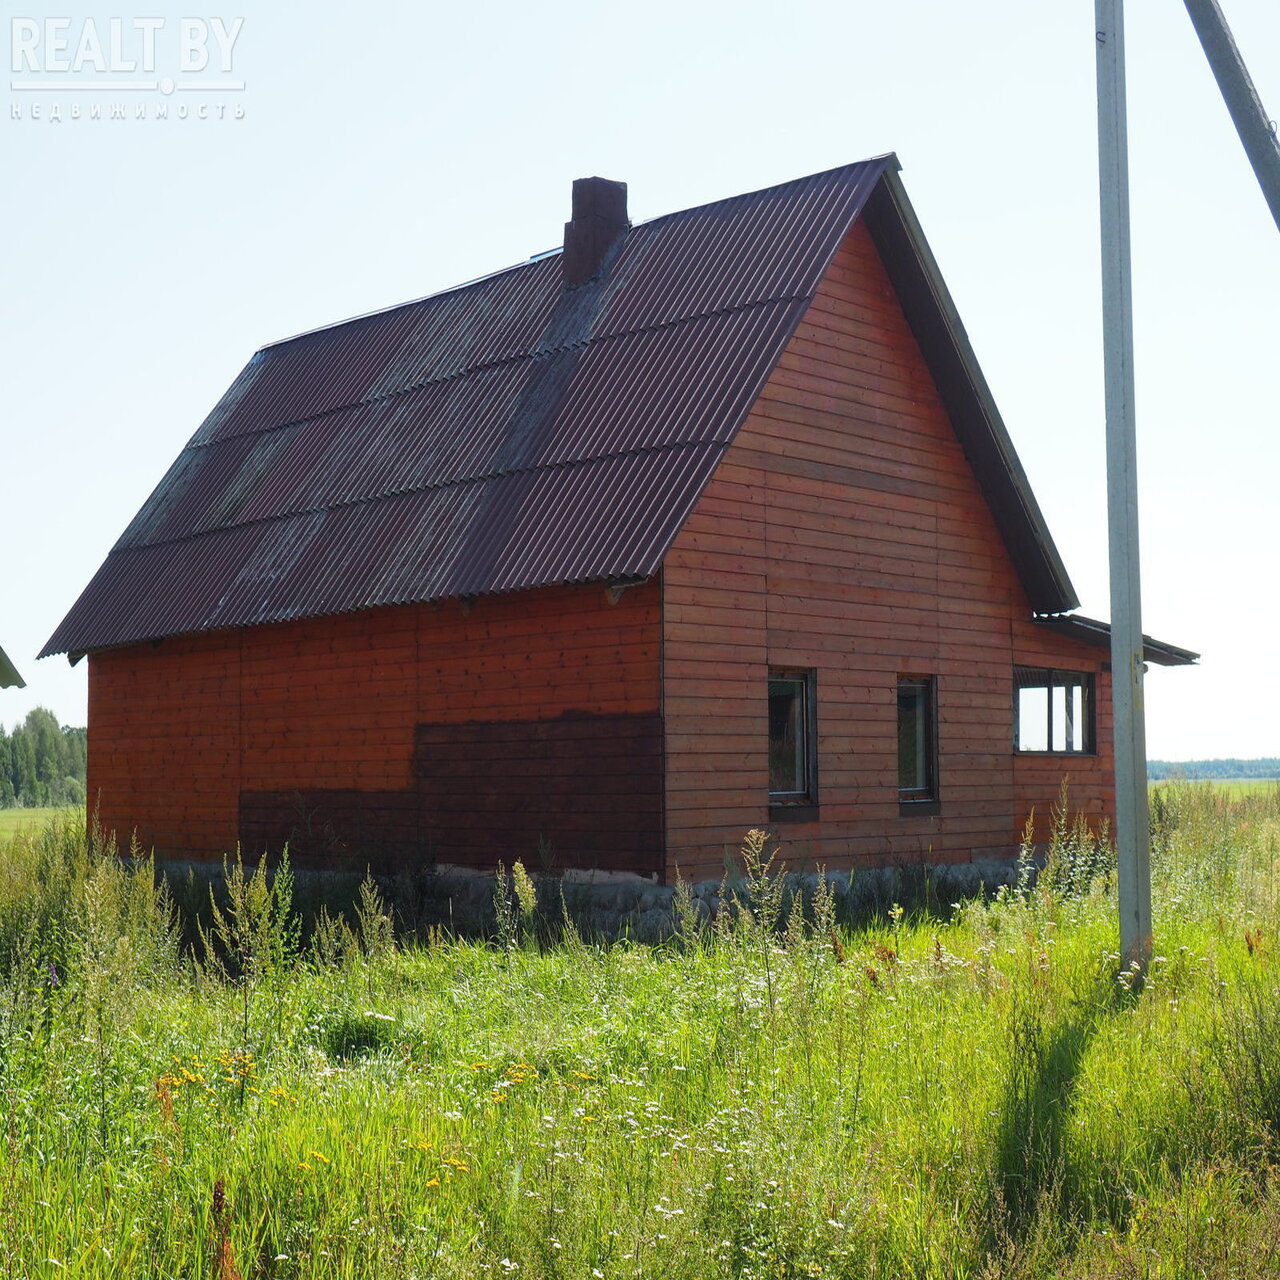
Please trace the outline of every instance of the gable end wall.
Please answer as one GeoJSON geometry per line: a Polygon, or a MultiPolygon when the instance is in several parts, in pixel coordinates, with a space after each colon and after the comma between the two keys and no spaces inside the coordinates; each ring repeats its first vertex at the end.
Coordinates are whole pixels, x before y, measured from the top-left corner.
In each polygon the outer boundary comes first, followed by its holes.
{"type": "Polygon", "coordinates": [[[790,866],[904,864],[1011,855],[1029,810],[1046,815],[1064,776],[1069,776],[1072,802],[1097,820],[1110,810],[1110,689],[1102,652],[1034,626],[1028,601],[870,236],[860,223],[848,236],[780,363],[665,561],[663,626],[668,878],[717,876],[749,827],[768,825],[766,683],[770,666],[816,671],[820,813],[817,822],[774,823],[790,866]],[[1015,662],[1097,672],[1099,756],[1017,756],[1012,751],[1012,670],[1015,662]],[[937,676],[941,811],[934,817],[900,817],[896,773],[896,683],[899,675],[937,676]]]}

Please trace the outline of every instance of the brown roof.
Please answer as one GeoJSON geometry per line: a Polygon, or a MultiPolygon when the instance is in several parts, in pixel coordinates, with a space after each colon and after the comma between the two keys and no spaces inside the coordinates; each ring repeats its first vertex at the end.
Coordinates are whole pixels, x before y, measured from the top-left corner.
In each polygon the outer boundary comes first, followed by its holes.
{"type": "Polygon", "coordinates": [[[438,295],[268,346],[255,355],[171,467],[41,654],[78,652],[170,635],[552,584],[644,578],[655,572],[789,340],[841,241],[864,210],[1037,612],[1074,608],[1075,597],[905,199],[892,157],[882,157],[653,220],[626,231],[601,274],[576,288],[564,288],[559,255],[545,256],[438,295]]]}

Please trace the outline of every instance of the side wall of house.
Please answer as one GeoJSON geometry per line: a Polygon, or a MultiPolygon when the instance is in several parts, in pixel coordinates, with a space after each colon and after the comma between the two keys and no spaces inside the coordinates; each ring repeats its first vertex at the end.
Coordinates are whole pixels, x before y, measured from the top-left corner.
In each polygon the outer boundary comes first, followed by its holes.
{"type": "Polygon", "coordinates": [[[90,655],[90,795],[104,825],[167,854],[218,858],[240,842],[250,856],[285,843],[304,860],[402,867],[430,862],[491,866],[497,860],[660,872],[662,834],[662,736],[659,704],[660,588],[656,582],[628,590],[612,605],[601,588],[557,588],[432,607],[406,606],[133,646],[90,655]]]}
{"type": "Polygon", "coordinates": [[[868,232],[859,224],[839,252],[812,306],[664,565],[664,705],[667,733],[667,876],[716,876],[749,827],[768,825],[767,684],[769,668],[807,669],[816,673],[819,820],[774,823],[791,865],[824,863],[829,867],[957,860],[1010,854],[1030,808],[1046,814],[1064,776],[1070,775],[1073,801],[1098,817],[1112,805],[1105,781],[1111,712],[1102,652],[1036,627],[1021,586],[868,232]],[[1014,663],[1097,672],[1101,756],[1016,757],[1011,749],[1014,663]],[[897,681],[900,676],[932,676],[937,681],[940,808],[936,815],[901,817],[897,789],[897,681]]]}

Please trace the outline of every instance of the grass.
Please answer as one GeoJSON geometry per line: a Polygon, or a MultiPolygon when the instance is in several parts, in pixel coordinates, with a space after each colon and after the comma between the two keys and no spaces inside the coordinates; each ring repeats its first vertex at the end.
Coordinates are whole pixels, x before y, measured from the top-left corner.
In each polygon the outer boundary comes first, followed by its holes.
{"type": "Polygon", "coordinates": [[[687,909],[671,945],[595,947],[567,932],[553,947],[528,898],[504,891],[498,944],[398,938],[371,887],[349,922],[323,917],[305,944],[291,913],[288,871],[270,881],[231,870],[229,895],[190,954],[146,863],[124,863],[65,820],[10,838],[0,862],[0,1276],[43,1277],[729,1277],[1264,1276],[1280,1272],[1280,865],[1280,797],[1184,785],[1162,788],[1156,814],[1157,955],[1142,993],[1118,966],[1114,903],[1104,855],[1063,826],[1039,886],[958,907],[944,920],[892,913],[855,929],[836,924],[824,899],[793,912],[758,843],[750,895],[709,930],[687,909]]]}
{"type": "Polygon", "coordinates": [[[0,841],[21,831],[28,831],[38,828],[59,817],[77,815],[83,823],[83,808],[76,807],[71,809],[47,808],[0,808],[0,841]]]}
{"type": "Polygon", "coordinates": [[[1274,779],[1243,778],[1239,779],[1191,780],[1188,784],[1178,780],[1167,780],[1155,781],[1151,783],[1152,788],[1182,785],[1190,785],[1208,788],[1219,793],[1234,796],[1250,794],[1272,792],[1280,790],[1280,780],[1274,779]]]}

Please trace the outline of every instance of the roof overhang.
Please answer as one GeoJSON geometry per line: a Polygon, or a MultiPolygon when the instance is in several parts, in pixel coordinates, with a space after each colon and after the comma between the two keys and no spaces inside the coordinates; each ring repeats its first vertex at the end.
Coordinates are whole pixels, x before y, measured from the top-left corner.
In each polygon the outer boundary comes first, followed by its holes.
{"type": "MultiPolygon", "coordinates": [[[[1035,623],[1089,644],[1109,649],[1111,641],[1111,628],[1108,623],[1079,615],[1061,615],[1035,618],[1035,623]]],[[[1166,666],[1182,666],[1196,664],[1201,654],[1157,640],[1144,634],[1144,658],[1146,662],[1166,666]]]]}
{"type": "Polygon", "coordinates": [[[0,688],[9,687],[25,688],[25,682],[5,653],[0,647],[0,688]]]}

